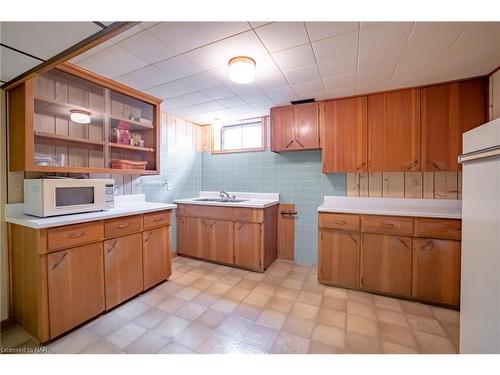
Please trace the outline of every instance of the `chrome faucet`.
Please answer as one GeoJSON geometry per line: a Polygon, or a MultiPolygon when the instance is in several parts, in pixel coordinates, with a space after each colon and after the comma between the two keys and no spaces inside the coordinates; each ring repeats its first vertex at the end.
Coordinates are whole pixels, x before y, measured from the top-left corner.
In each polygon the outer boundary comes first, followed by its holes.
{"type": "Polygon", "coordinates": [[[219,195],[221,199],[224,199],[225,195],[229,201],[231,199],[228,193],[224,191],[220,191],[219,195]]]}

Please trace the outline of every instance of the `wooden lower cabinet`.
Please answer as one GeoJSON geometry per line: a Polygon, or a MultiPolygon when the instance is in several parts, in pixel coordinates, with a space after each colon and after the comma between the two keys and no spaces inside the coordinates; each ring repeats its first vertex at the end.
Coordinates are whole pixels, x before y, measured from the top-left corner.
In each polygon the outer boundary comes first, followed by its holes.
{"type": "Polygon", "coordinates": [[[184,216],[176,216],[176,252],[180,254],[182,253],[186,253],[186,243],[187,239],[186,230],[186,217],[184,216]]]}
{"type": "Polygon", "coordinates": [[[184,239],[183,237],[184,244],[184,248],[182,252],[184,254],[195,257],[208,257],[208,245],[207,247],[208,234],[206,230],[205,220],[200,218],[187,217],[185,218],[184,239]]]}
{"type": "Polygon", "coordinates": [[[361,273],[360,284],[363,288],[388,293],[405,296],[411,296],[411,283],[412,261],[411,238],[407,237],[382,234],[367,234],[363,233],[363,237],[361,249],[361,273]]]}
{"type": "Polygon", "coordinates": [[[143,290],[143,270],[142,247],[142,241],[140,232],[133,234],[104,241],[104,262],[105,278],[106,300],[106,309],[109,309],[139,293],[143,290]]]}
{"type": "Polygon", "coordinates": [[[208,259],[229,264],[234,264],[234,253],[233,234],[234,223],[230,221],[218,220],[206,220],[206,227],[208,231],[208,242],[203,243],[202,246],[208,246],[208,259]]]}
{"type": "Polygon", "coordinates": [[[259,268],[262,266],[261,259],[261,224],[256,223],[236,222],[234,229],[234,263],[239,266],[249,268],[259,268]]]}
{"type": "Polygon", "coordinates": [[[47,264],[49,311],[49,326],[50,338],[54,338],[104,311],[105,306],[104,289],[103,258],[103,246],[100,242],[47,254],[47,264]]]}
{"type": "Polygon", "coordinates": [[[419,299],[452,305],[458,305],[460,301],[461,250],[461,241],[437,239],[419,238],[414,240],[413,249],[413,287],[412,293],[414,297],[419,299]]]}
{"type": "Polygon", "coordinates": [[[332,229],[320,229],[319,234],[319,262],[318,277],[320,281],[326,282],[330,282],[351,287],[359,287],[359,281],[360,237],[359,233],[353,233],[345,231],[332,229]]]}
{"type": "Polygon", "coordinates": [[[144,289],[148,289],[153,286],[167,279],[172,274],[171,263],[171,256],[169,248],[169,244],[170,238],[169,233],[169,229],[167,226],[145,231],[142,234],[142,247],[143,269],[143,275],[144,289]]]}

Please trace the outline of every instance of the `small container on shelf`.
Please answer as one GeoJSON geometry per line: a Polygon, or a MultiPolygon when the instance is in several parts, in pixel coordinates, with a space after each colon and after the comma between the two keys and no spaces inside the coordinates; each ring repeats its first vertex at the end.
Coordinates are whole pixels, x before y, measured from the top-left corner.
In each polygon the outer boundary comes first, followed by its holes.
{"type": "Polygon", "coordinates": [[[122,159],[113,159],[112,162],[112,169],[131,169],[144,170],[146,169],[147,161],[134,161],[122,159]]]}

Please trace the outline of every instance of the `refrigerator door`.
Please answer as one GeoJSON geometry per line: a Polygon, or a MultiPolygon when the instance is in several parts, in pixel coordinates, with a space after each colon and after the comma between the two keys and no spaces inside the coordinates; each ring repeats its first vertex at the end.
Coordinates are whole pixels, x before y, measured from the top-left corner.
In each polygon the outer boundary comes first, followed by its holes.
{"type": "Polygon", "coordinates": [[[493,121],[464,134],[464,151],[472,158],[464,158],[463,171],[462,222],[462,263],[461,286],[460,345],[460,353],[500,353],[500,155],[496,152],[491,153],[500,143],[500,121],[493,121]]]}

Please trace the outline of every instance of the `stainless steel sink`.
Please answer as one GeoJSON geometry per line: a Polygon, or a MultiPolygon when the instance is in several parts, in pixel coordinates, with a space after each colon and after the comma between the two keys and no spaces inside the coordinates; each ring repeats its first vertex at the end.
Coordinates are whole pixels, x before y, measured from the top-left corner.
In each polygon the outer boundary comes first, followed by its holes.
{"type": "Polygon", "coordinates": [[[238,199],[219,198],[197,198],[199,199],[194,199],[194,201],[214,202],[229,203],[235,203],[244,202],[248,200],[238,199]]]}

